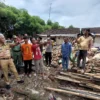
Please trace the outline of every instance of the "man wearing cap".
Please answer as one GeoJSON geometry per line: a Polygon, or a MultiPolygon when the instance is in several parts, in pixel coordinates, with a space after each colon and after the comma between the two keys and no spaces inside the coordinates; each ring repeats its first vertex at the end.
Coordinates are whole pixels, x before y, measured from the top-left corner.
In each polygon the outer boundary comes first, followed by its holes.
{"type": "Polygon", "coordinates": [[[2,70],[4,74],[4,78],[6,83],[6,88],[9,89],[10,87],[10,82],[8,78],[8,68],[13,72],[17,80],[17,83],[21,83],[25,82],[21,80],[20,79],[18,75],[17,71],[13,62],[13,59],[11,57],[10,47],[14,47],[14,46],[18,45],[18,43],[14,44],[8,44],[4,41],[6,41],[4,35],[2,34],[0,34],[0,65],[2,70]]]}
{"type": "MultiPolygon", "coordinates": [[[[20,68],[20,66],[24,65],[23,64],[22,59],[21,46],[21,44],[17,45],[12,48],[12,56],[14,60],[14,63],[16,67],[18,72],[19,72],[20,68]]],[[[18,38],[15,34],[13,37],[14,44],[15,43],[19,42],[18,41],[18,38]]]]}

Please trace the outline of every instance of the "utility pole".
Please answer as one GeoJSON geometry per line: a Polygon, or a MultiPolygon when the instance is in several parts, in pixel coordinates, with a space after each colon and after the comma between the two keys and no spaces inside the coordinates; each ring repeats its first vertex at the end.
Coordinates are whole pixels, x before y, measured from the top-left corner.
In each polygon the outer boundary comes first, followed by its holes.
{"type": "Polygon", "coordinates": [[[49,14],[49,19],[50,21],[51,13],[51,9],[52,3],[50,3],[49,14]]]}

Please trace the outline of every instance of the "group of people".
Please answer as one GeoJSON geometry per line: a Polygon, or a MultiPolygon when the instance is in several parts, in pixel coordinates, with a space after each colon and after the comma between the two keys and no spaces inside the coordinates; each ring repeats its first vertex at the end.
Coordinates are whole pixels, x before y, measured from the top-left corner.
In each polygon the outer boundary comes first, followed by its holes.
{"type": "Polygon", "coordinates": [[[76,39],[75,40],[74,42],[73,40],[73,46],[77,48],[76,51],[75,58],[74,56],[72,60],[71,55],[72,49],[72,45],[68,40],[68,38],[66,38],[65,37],[64,42],[61,47],[62,58],[62,62],[63,70],[66,70],[64,71],[68,70],[69,61],[71,58],[71,61],[75,61],[76,57],[77,59],[77,67],[82,69],[82,73],[84,73],[86,68],[85,63],[86,65],[86,59],[88,51],[91,51],[91,49],[93,45],[93,37],[90,32],[90,29],[86,29],[83,33],[84,34],[78,34],[76,39]]]}
{"type": "MultiPolygon", "coordinates": [[[[24,81],[20,79],[19,75],[18,74],[18,68],[20,68],[24,63],[24,70],[25,76],[31,77],[32,75],[32,62],[34,59],[35,69],[36,74],[42,75],[43,77],[44,73],[44,65],[43,58],[45,57],[46,67],[47,66],[51,67],[52,53],[52,46],[53,48],[52,42],[50,38],[47,39],[47,41],[43,42],[38,38],[38,39],[33,38],[29,38],[29,37],[26,33],[23,38],[19,38],[18,36],[14,35],[13,38],[13,42],[11,43],[7,43],[5,38],[3,34],[0,34],[0,64],[2,71],[3,72],[6,85],[6,88],[10,88],[10,82],[8,76],[8,70],[10,69],[14,74],[17,80],[17,83],[23,83],[24,81]],[[43,46],[46,47],[45,50],[45,56],[43,54],[43,46]]],[[[90,33],[90,31],[89,29],[85,29],[83,36],[82,34],[78,34],[78,35],[75,41],[73,41],[73,44],[69,41],[67,37],[64,38],[64,42],[61,46],[62,62],[62,69],[67,72],[69,64],[69,60],[71,59],[72,50],[72,44],[75,47],[76,44],[77,46],[77,51],[75,55],[75,57],[73,57],[74,61],[77,57],[77,67],[82,68],[83,71],[85,71],[85,66],[86,62],[87,52],[90,51],[93,44],[93,38],[90,33]],[[81,61],[82,59],[82,64],[80,63],[81,61]]]]}
{"type": "Polygon", "coordinates": [[[5,38],[3,34],[0,34],[0,64],[2,71],[4,75],[4,77],[6,84],[6,88],[10,88],[10,84],[8,76],[8,70],[10,69],[14,74],[16,78],[18,83],[23,83],[24,81],[19,78],[18,71],[20,70],[18,70],[24,63],[24,70],[25,76],[31,77],[32,76],[31,72],[32,74],[32,62],[34,59],[35,69],[36,74],[38,74],[42,76],[44,75],[44,69],[43,56],[42,52],[43,50],[43,46],[47,47],[46,48],[45,57],[47,66],[50,66],[51,64],[52,47],[52,43],[50,38],[47,39],[47,41],[43,42],[40,41],[40,39],[30,38],[26,33],[23,39],[22,39],[15,35],[13,37],[12,43],[7,43],[5,38]]]}

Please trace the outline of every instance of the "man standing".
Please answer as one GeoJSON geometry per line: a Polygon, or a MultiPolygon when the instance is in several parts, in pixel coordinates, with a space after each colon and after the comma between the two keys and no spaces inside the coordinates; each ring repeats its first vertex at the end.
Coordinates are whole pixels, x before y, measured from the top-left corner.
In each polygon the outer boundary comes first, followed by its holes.
{"type": "Polygon", "coordinates": [[[77,64],[78,67],[82,67],[83,70],[82,71],[83,74],[84,72],[86,61],[87,51],[90,51],[93,43],[93,39],[90,35],[90,29],[86,29],[84,35],[77,39],[77,42],[79,46],[79,53],[78,57],[77,64]],[[82,58],[82,66],[80,66],[80,62],[82,58]]]}
{"type": "Polygon", "coordinates": [[[51,66],[52,54],[52,42],[50,38],[48,38],[47,41],[46,47],[46,51],[45,55],[46,63],[47,66],[51,66]]]}
{"type": "MultiPolygon", "coordinates": [[[[37,39],[38,44],[41,44],[43,42],[41,40],[43,39],[40,37],[37,39]]],[[[43,45],[40,45],[40,50],[42,54],[43,51],[43,45]]]]}
{"type": "Polygon", "coordinates": [[[6,83],[6,88],[9,89],[10,87],[10,83],[8,77],[8,68],[13,72],[17,80],[17,83],[21,83],[25,82],[21,80],[20,79],[18,75],[17,71],[13,62],[13,59],[11,58],[10,47],[14,47],[14,46],[18,45],[18,43],[14,44],[8,44],[5,42],[5,38],[3,34],[0,34],[0,62],[1,68],[4,74],[4,78],[6,83]]]}
{"type": "Polygon", "coordinates": [[[42,44],[37,44],[37,42],[33,37],[32,41],[33,45],[32,44],[32,48],[34,59],[34,61],[36,69],[36,73],[38,74],[42,74],[43,76],[44,72],[43,70],[44,64],[43,63],[42,54],[40,49],[40,45],[42,44]]]}
{"type": "MultiPolygon", "coordinates": [[[[13,47],[12,50],[12,56],[14,60],[14,63],[16,67],[18,72],[19,72],[20,68],[23,64],[22,59],[21,46],[21,44],[18,45],[13,47]]],[[[13,38],[14,43],[17,43],[18,39],[18,37],[14,35],[13,38]]]]}
{"type": "Polygon", "coordinates": [[[25,67],[24,65],[25,70],[23,71],[25,71],[25,75],[29,75],[27,76],[31,77],[32,67],[32,45],[28,43],[29,38],[26,36],[24,38],[24,42],[26,43],[22,44],[21,49],[23,57],[24,63],[25,67]]]}
{"type": "Polygon", "coordinates": [[[64,40],[64,42],[61,47],[62,58],[62,62],[63,70],[66,71],[68,69],[69,61],[72,50],[72,46],[70,42],[69,42],[67,37],[65,37],[64,40]]]}

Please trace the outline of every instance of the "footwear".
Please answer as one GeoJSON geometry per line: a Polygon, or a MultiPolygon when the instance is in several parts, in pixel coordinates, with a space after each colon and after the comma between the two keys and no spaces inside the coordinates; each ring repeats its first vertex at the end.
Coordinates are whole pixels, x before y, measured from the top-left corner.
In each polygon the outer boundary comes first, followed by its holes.
{"type": "Polygon", "coordinates": [[[8,91],[11,87],[8,83],[5,87],[8,91]]]}
{"type": "Polygon", "coordinates": [[[51,67],[51,64],[48,66],[51,67]]]}
{"type": "Polygon", "coordinates": [[[46,66],[49,67],[49,65],[46,66]]]}
{"type": "Polygon", "coordinates": [[[83,74],[86,72],[82,69],[81,72],[83,74]]]}
{"type": "Polygon", "coordinates": [[[36,72],[35,74],[34,72],[34,76],[37,76],[36,72]]]}
{"type": "Polygon", "coordinates": [[[11,77],[11,73],[8,73],[8,76],[11,77]]]}
{"type": "Polygon", "coordinates": [[[30,74],[27,76],[30,78],[33,76],[30,74]]]}
{"type": "Polygon", "coordinates": [[[24,81],[22,80],[16,82],[19,84],[24,83],[24,81]]]}
{"type": "Polygon", "coordinates": [[[1,78],[4,78],[4,74],[3,75],[2,73],[1,78]]]}

